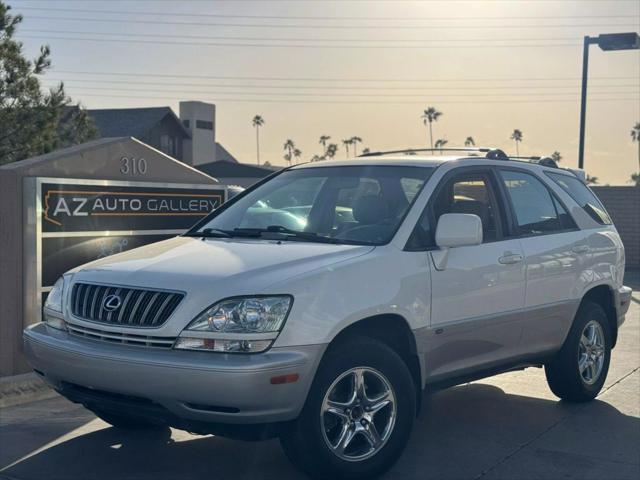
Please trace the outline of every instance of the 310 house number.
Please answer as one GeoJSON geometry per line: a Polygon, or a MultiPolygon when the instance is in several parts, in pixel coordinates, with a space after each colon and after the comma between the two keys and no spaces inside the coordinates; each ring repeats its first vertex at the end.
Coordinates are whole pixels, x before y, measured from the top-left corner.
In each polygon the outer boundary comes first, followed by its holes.
{"type": "Polygon", "coordinates": [[[120,172],[125,175],[146,175],[147,171],[147,163],[144,158],[122,157],[121,160],[121,165],[120,172]]]}

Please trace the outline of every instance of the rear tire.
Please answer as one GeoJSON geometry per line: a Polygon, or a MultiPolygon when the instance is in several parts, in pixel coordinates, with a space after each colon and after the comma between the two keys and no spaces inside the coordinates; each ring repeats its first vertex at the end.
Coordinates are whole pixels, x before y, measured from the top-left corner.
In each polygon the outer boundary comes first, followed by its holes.
{"type": "Polygon", "coordinates": [[[166,424],[148,419],[120,414],[88,406],[87,408],[95,414],[99,418],[105,422],[116,428],[124,430],[163,430],[169,428],[166,424]]]}
{"type": "Polygon", "coordinates": [[[579,309],[564,345],[551,362],[545,365],[545,372],[548,384],[553,393],[563,400],[571,402],[584,402],[592,400],[596,397],[602,388],[606,379],[610,362],[612,339],[610,327],[606,313],[600,305],[592,302],[588,302],[582,305],[579,309]]]}
{"type": "Polygon", "coordinates": [[[401,455],[409,438],[416,412],[416,394],[413,379],[404,361],[396,352],[380,341],[368,338],[359,338],[346,341],[329,348],[318,370],[304,407],[299,417],[279,438],[287,456],[295,466],[315,479],[344,479],[353,480],[376,477],[390,468],[401,455]]]}

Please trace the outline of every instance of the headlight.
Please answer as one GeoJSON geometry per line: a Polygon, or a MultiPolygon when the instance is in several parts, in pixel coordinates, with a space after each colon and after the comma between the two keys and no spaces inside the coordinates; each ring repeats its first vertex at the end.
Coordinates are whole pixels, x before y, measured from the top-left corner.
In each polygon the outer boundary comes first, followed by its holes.
{"type": "Polygon", "coordinates": [[[222,301],[212,306],[195,319],[187,326],[186,330],[194,331],[224,333],[237,333],[242,334],[279,332],[283,325],[289,311],[291,303],[291,296],[271,296],[269,297],[252,297],[236,298],[222,301]]]}
{"type": "Polygon", "coordinates": [[[213,305],[193,320],[185,329],[174,345],[175,349],[204,350],[222,352],[261,352],[267,350],[271,345],[284,324],[292,303],[292,298],[288,296],[266,296],[264,297],[243,297],[224,300],[213,305]]]}
{"type": "Polygon", "coordinates": [[[47,297],[45,304],[45,308],[57,312],[62,313],[62,303],[64,287],[64,278],[62,277],[57,280],[52,289],[47,297]]]}

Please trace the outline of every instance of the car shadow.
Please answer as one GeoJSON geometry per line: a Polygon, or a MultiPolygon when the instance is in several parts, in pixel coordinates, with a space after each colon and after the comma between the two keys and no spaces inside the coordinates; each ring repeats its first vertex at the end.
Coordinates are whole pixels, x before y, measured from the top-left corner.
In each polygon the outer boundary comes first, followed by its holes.
{"type": "MultiPolygon", "coordinates": [[[[400,460],[384,478],[423,479],[474,478],[530,442],[543,442],[540,447],[567,453],[584,452],[586,445],[598,445],[598,455],[615,460],[617,455],[627,459],[637,456],[637,445],[640,440],[640,422],[637,418],[625,415],[607,403],[597,400],[588,404],[572,405],[557,401],[507,394],[497,387],[476,382],[426,396],[407,449],[400,460]],[[569,423],[575,418],[576,422],[563,430],[560,438],[554,438],[553,430],[560,422],[569,423]],[[598,421],[580,421],[581,414],[598,421]],[[609,440],[603,445],[602,438],[609,440]]],[[[220,479],[291,479],[304,478],[290,465],[276,440],[258,443],[241,442],[211,436],[207,437],[192,436],[167,429],[159,432],[125,432],[109,427],[71,438],[33,455],[0,472],[10,478],[29,479],[127,479],[146,480],[215,478],[220,479]]]]}

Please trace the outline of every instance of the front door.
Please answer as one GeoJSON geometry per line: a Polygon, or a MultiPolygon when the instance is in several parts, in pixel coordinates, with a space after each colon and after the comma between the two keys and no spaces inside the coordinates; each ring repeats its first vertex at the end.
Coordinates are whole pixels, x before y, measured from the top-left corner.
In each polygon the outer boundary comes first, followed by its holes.
{"type": "Polygon", "coordinates": [[[520,240],[507,236],[504,209],[498,194],[496,178],[490,169],[472,171],[466,170],[445,177],[430,207],[434,225],[443,213],[465,213],[479,215],[483,226],[483,243],[479,245],[454,248],[450,249],[446,267],[442,270],[437,270],[432,261],[432,312],[431,316],[432,346],[427,365],[432,379],[464,373],[468,370],[501,362],[517,354],[522,330],[522,312],[525,294],[525,262],[520,240]]]}

